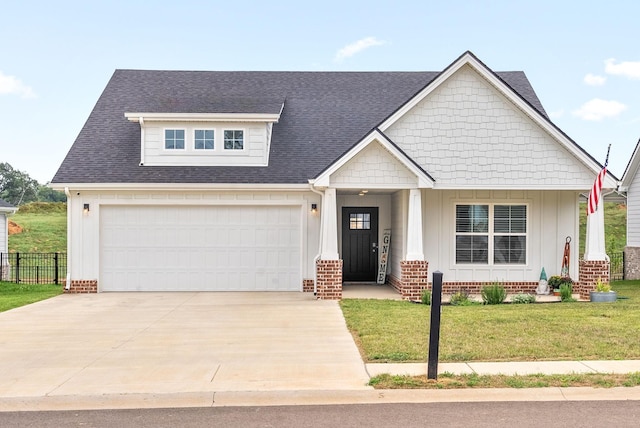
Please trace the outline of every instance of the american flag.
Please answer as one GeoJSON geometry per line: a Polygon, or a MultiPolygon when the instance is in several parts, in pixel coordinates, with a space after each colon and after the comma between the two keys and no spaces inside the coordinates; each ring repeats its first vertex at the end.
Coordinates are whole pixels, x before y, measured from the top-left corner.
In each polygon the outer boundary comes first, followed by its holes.
{"type": "Polygon", "coordinates": [[[587,215],[595,213],[597,209],[601,194],[604,178],[606,174],[606,164],[599,173],[596,178],[593,185],[588,198],[587,215]]]}
{"type": "Polygon", "coordinates": [[[601,191],[603,186],[603,182],[606,175],[609,153],[611,145],[609,145],[605,162],[604,166],[598,174],[595,180],[589,195],[587,207],[587,215],[595,213],[597,209],[599,201],[601,197],[601,191]]]}

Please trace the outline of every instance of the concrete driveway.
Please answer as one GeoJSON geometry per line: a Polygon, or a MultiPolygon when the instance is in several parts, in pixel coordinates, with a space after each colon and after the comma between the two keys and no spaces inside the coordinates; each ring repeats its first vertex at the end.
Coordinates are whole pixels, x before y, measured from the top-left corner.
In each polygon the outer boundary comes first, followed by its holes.
{"type": "Polygon", "coordinates": [[[308,293],[233,293],[175,292],[171,293],[107,293],[88,295],[63,295],[0,314],[0,397],[103,396],[107,394],[162,394],[227,391],[338,390],[371,389],[365,385],[369,379],[357,349],[347,329],[337,302],[316,300],[308,293]]]}

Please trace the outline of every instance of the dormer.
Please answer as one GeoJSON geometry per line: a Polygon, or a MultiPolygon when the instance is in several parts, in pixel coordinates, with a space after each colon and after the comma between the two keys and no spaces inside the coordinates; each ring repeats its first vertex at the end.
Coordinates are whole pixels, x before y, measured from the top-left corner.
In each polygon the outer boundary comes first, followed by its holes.
{"type": "Polygon", "coordinates": [[[276,101],[272,100],[248,103],[244,100],[225,100],[225,102],[212,103],[211,108],[219,111],[211,112],[128,112],[124,114],[127,119],[140,125],[141,133],[141,166],[268,166],[273,125],[279,121],[284,105],[284,100],[276,101]]]}

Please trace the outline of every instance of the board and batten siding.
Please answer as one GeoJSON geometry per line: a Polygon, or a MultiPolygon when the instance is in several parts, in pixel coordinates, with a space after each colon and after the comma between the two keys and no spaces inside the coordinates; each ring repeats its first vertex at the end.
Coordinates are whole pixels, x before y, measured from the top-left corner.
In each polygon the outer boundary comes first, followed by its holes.
{"type": "Polygon", "coordinates": [[[228,166],[266,166],[268,162],[268,137],[270,124],[258,123],[236,123],[178,122],[149,122],[144,127],[143,133],[144,137],[141,163],[147,166],[228,166]],[[164,129],[185,129],[185,150],[164,150],[164,129]],[[193,134],[196,129],[215,129],[214,150],[198,150],[194,149],[193,134]],[[224,150],[224,130],[244,130],[244,150],[224,150]]]}
{"type": "Polygon", "coordinates": [[[429,275],[436,270],[442,271],[446,282],[475,281],[487,282],[492,281],[538,281],[543,266],[548,276],[559,275],[566,236],[572,237],[571,246],[570,277],[578,278],[579,219],[578,221],[578,193],[574,191],[523,191],[489,190],[424,190],[423,197],[424,236],[425,258],[429,263],[429,275]],[[527,261],[525,265],[455,264],[455,205],[460,204],[526,204],[528,208],[527,219],[527,261]]]}
{"type": "Polygon", "coordinates": [[[8,251],[8,220],[6,214],[0,211],[0,252],[7,253],[8,251]]]}
{"type": "Polygon", "coordinates": [[[640,247],[640,174],[636,173],[627,191],[627,241],[626,245],[630,247],[640,247]]]}
{"type": "Polygon", "coordinates": [[[570,184],[572,189],[589,189],[593,182],[593,173],[544,129],[517,107],[469,66],[464,66],[385,131],[386,135],[436,180],[436,186],[447,188],[506,188],[557,188],[564,183],[570,184]]]}
{"type": "Polygon", "coordinates": [[[100,216],[101,206],[257,206],[292,206],[299,207],[302,216],[301,229],[301,252],[301,279],[314,279],[315,269],[313,261],[319,250],[320,213],[311,213],[311,204],[315,202],[322,211],[320,195],[306,191],[197,191],[96,191],[91,191],[73,192],[67,204],[68,215],[71,219],[72,228],[68,232],[69,263],[72,280],[100,280],[100,216]],[[87,214],[83,213],[83,204],[89,204],[91,211],[87,214]]]}

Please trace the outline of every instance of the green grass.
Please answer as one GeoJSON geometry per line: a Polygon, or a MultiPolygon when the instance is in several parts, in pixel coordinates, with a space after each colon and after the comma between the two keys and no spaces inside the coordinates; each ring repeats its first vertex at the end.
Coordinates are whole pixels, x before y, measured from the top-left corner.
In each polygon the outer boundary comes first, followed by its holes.
{"type": "MultiPolygon", "coordinates": [[[[581,302],[520,305],[462,306],[442,306],[439,359],[443,362],[564,360],[627,359],[640,359],[640,281],[621,281],[612,283],[621,299],[614,303],[595,303],[581,302]]],[[[380,300],[343,299],[340,304],[348,326],[366,362],[423,362],[427,360],[430,307],[408,302],[380,300]]]]}
{"type": "Polygon", "coordinates": [[[37,284],[20,284],[5,282],[0,282],[0,312],[2,312],[15,308],[53,297],[63,293],[62,286],[37,284]]]}
{"type": "MultiPolygon", "coordinates": [[[[619,253],[623,251],[626,244],[626,225],[627,209],[626,205],[609,202],[604,203],[605,231],[605,247],[608,254],[619,253]]],[[[580,204],[580,241],[579,254],[581,257],[584,253],[586,238],[586,202],[580,204]]]]}
{"type": "Polygon", "coordinates": [[[540,374],[507,376],[503,375],[483,375],[473,374],[455,375],[448,373],[440,374],[437,380],[428,379],[424,376],[412,376],[383,374],[371,378],[369,384],[377,389],[449,389],[472,388],[534,388],[557,387],[598,387],[603,388],[640,386],[640,372],[626,374],[611,374],[597,373],[581,374],[547,375],[540,374]]]}
{"type": "Polygon", "coordinates": [[[10,252],[32,252],[43,253],[66,252],[67,224],[65,203],[54,203],[48,204],[38,203],[23,205],[18,212],[9,218],[23,228],[22,233],[10,235],[8,245],[10,252]]]}

